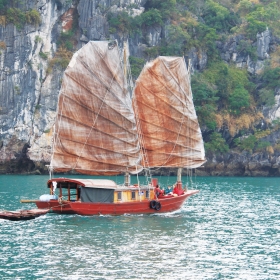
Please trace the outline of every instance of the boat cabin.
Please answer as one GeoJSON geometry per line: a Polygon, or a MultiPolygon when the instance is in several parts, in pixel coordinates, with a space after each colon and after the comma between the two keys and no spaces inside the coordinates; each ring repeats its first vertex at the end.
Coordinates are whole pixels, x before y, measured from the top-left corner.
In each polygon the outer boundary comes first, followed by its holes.
{"type": "Polygon", "coordinates": [[[56,194],[59,198],[65,201],[76,201],[98,203],[117,203],[137,201],[149,200],[154,198],[153,186],[142,186],[139,189],[138,185],[122,186],[124,185],[117,185],[114,181],[105,179],[81,179],[59,178],[55,178],[48,181],[48,188],[50,188],[50,194],[52,195],[56,194]]]}

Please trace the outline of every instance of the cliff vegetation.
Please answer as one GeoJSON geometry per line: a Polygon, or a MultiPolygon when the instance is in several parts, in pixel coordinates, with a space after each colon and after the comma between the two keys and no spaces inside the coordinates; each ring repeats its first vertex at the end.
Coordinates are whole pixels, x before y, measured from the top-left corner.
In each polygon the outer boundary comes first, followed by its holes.
{"type": "MultiPolygon", "coordinates": [[[[132,77],[136,80],[145,62],[160,55],[169,56],[184,56],[192,74],[192,86],[194,102],[202,129],[207,154],[208,162],[201,174],[224,175],[280,175],[278,167],[278,157],[280,160],[280,144],[279,140],[280,112],[278,112],[280,91],[280,0],[196,0],[98,1],[82,0],[70,1],[54,0],[47,4],[40,1],[0,0],[0,23],[3,31],[6,26],[14,26],[17,30],[14,35],[27,30],[26,26],[34,29],[33,50],[37,48],[39,79],[39,88],[33,87],[41,93],[35,99],[33,109],[40,117],[48,115],[46,110],[54,111],[55,102],[45,110],[42,97],[47,84],[53,86],[58,92],[62,76],[57,74],[66,68],[74,52],[89,40],[117,39],[121,42],[128,40],[130,48],[130,60],[132,77]],[[46,23],[47,5],[52,5],[52,11],[57,17],[50,30],[52,47],[46,48],[46,38],[38,31],[46,23]],[[255,167],[249,162],[256,162],[255,167]]],[[[10,46],[5,36],[0,36],[0,50],[5,53],[10,46]]],[[[42,123],[41,135],[44,131],[46,137],[51,131],[51,120],[42,123]]],[[[24,142],[30,145],[36,142],[40,135],[38,132],[36,137],[26,138],[24,142]]],[[[21,94],[21,86],[16,84],[13,88],[14,93],[21,94]]],[[[2,140],[3,147],[7,140],[2,140]]],[[[2,139],[6,137],[3,132],[2,139]]]]}

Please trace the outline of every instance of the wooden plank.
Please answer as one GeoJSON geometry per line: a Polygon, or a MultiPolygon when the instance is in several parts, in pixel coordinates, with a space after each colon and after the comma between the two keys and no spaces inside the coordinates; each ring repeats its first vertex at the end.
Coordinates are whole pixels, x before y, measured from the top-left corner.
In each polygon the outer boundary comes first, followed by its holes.
{"type": "Polygon", "coordinates": [[[36,203],[37,200],[20,200],[21,203],[36,203]]]}

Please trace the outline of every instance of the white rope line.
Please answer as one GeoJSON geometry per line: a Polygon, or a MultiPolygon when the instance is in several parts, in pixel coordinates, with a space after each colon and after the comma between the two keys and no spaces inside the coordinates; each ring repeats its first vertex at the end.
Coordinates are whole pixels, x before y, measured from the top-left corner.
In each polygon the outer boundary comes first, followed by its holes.
{"type": "MultiPolygon", "coordinates": [[[[145,147],[145,142],[143,134],[141,125],[141,121],[139,119],[139,112],[137,102],[137,100],[133,102],[134,104],[136,119],[136,126],[138,133],[138,135],[140,143],[140,152],[144,161],[144,167],[148,173],[148,177],[152,178],[151,174],[150,167],[147,154],[145,148],[141,148],[144,147],[145,147]]],[[[136,98],[134,94],[134,96],[134,101],[136,98]]],[[[138,89],[141,90],[141,88],[138,89]]]]}
{"type": "MultiPolygon", "coordinates": [[[[128,76],[130,91],[131,104],[133,107],[133,92],[135,87],[134,83],[132,79],[131,70],[130,66],[129,59],[126,59],[126,64],[127,68],[128,76]]],[[[143,156],[142,154],[142,150],[141,146],[140,139],[137,126],[137,117],[135,111],[134,113],[135,122],[138,138],[138,145],[140,157],[139,159],[141,165],[141,160],[143,156]]],[[[137,178],[139,187],[140,185],[139,179],[138,177],[138,173],[140,172],[137,172],[137,178]]],[[[137,169],[137,164],[136,167],[136,172],[138,168],[137,169]]]]}
{"type": "MultiPolygon", "coordinates": [[[[49,170],[50,170],[50,177],[53,170],[53,166],[54,150],[57,144],[59,132],[62,120],[62,113],[59,117],[59,102],[57,107],[56,114],[56,119],[58,116],[57,127],[56,126],[56,122],[55,120],[54,127],[54,134],[53,138],[52,149],[51,154],[52,152],[51,158],[49,170]]],[[[63,110],[64,106],[64,92],[65,92],[64,88],[63,88],[60,93],[58,99],[58,103],[61,95],[62,97],[61,113],[63,110]]],[[[67,91],[69,82],[66,85],[66,93],[67,91]]],[[[66,78],[66,74],[64,73],[64,78],[66,78]]],[[[66,70],[65,72],[68,70],[66,68],[66,70]]],[[[64,82],[63,85],[65,84],[64,82]]]]}

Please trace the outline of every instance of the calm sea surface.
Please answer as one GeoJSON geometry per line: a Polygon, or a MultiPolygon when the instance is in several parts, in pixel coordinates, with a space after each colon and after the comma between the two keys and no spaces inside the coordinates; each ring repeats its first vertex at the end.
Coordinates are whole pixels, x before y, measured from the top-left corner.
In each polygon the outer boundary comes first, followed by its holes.
{"type": "MultiPolygon", "coordinates": [[[[0,279],[170,279],[280,279],[280,178],[239,178],[197,177],[192,179],[200,193],[188,199],[180,211],[168,214],[85,217],[76,215],[60,215],[49,213],[34,220],[14,222],[0,219],[0,279]]],[[[48,193],[46,186],[47,176],[26,176],[0,175],[0,209],[12,210],[36,208],[33,204],[21,204],[19,199],[36,199],[42,194],[48,193]]],[[[171,183],[175,178],[162,177],[160,180],[162,185],[171,183]]],[[[116,178],[121,183],[122,178],[116,178]]]]}

